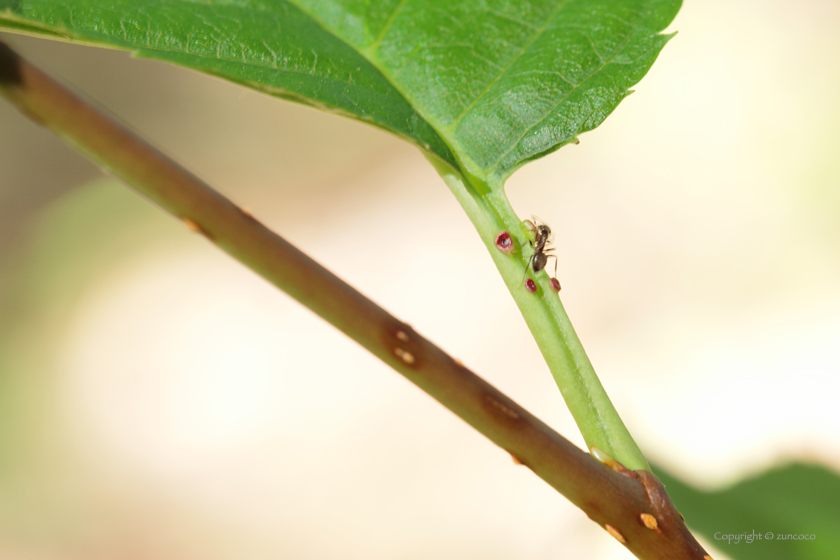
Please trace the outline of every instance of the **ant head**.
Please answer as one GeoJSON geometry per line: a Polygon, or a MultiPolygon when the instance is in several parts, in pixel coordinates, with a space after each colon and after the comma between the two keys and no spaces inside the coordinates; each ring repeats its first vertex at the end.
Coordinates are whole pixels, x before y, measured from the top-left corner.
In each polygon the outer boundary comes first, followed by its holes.
{"type": "Polygon", "coordinates": [[[532,214],[532,220],[524,220],[532,226],[534,234],[550,234],[551,231],[548,225],[540,218],[532,214]]]}
{"type": "Polygon", "coordinates": [[[533,241],[534,240],[539,237],[545,238],[550,240],[552,235],[550,227],[544,223],[541,219],[533,215],[531,220],[526,219],[522,221],[522,227],[527,237],[533,241]]]}

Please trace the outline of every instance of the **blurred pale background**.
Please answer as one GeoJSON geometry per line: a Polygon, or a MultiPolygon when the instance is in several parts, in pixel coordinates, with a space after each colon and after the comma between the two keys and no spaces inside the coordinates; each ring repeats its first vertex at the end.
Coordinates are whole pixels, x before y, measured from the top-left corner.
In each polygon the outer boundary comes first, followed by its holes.
{"type": "MultiPolygon", "coordinates": [[[[443,558],[622,559],[631,556],[544,483],[342,335],[84,160],[0,101],[0,556],[3,560],[292,558],[399,559],[443,558]]],[[[714,2],[687,2],[672,28],[679,31],[646,78],[600,129],[513,176],[507,190],[521,216],[538,215],[555,230],[562,299],[607,390],[648,456],[702,487],[717,487],[787,459],[805,459],[840,469],[840,351],[840,5],[835,0],[714,2]]],[[[4,35],[19,50],[88,94],[175,158],[572,439],[581,442],[542,359],[480,242],[444,185],[416,150],[376,129],[252,92],[196,73],[107,51],[4,35]]]]}

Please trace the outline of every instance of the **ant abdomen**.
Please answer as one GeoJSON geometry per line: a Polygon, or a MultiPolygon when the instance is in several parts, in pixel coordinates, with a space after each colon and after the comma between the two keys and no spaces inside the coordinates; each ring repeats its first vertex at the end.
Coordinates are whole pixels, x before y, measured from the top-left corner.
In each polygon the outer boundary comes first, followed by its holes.
{"type": "Polygon", "coordinates": [[[532,268],[535,273],[540,271],[544,269],[547,262],[547,254],[540,252],[542,253],[534,253],[532,261],[532,268]]]}

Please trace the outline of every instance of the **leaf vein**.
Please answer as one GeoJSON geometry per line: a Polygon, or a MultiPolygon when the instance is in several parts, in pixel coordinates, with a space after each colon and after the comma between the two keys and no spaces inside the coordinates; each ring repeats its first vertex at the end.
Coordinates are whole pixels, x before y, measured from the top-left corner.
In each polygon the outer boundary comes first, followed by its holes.
{"type": "Polygon", "coordinates": [[[615,59],[629,42],[641,25],[640,22],[635,25],[619,47],[614,50],[609,59],[605,60],[602,64],[587,75],[580,81],[578,85],[572,88],[546,111],[541,118],[527,129],[512,143],[511,147],[498,157],[490,167],[492,169],[496,168],[503,159],[512,151],[519,146],[522,140],[537,127],[543,124],[545,120],[555,113],[557,109],[569,96],[580,88],[585,82],[605,68],[608,64],[612,63],[615,59]]]}
{"type": "Polygon", "coordinates": [[[369,48],[370,52],[375,52],[395,20],[400,11],[405,7],[409,0],[401,0],[400,4],[396,8],[389,17],[379,34],[369,48]]]}
{"type": "Polygon", "coordinates": [[[453,130],[458,124],[480,100],[484,97],[521,58],[527,51],[542,35],[548,28],[553,20],[562,10],[568,4],[570,0],[560,0],[542,26],[539,27],[531,40],[521,48],[520,52],[514,57],[511,60],[483,90],[456,118],[451,124],[447,125],[448,130],[453,130]]]}
{"type": "Polygon", "coordinates": [[[520,19],[505,13],[486,7],[483,7],[485,12],[500,18],[505,19],[523,26],[535,30],[539,30],[538,26],[534,25],[529,22],[520,19]]]}

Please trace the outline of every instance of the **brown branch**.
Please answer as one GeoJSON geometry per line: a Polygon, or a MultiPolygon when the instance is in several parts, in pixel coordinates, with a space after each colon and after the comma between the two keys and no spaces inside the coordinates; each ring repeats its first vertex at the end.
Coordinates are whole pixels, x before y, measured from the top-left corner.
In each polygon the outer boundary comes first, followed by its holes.
{"type": "Polygon", "coordinates": [[[628,471],[604,455],[595,460],[451,357],[270,230],[208,186],[0,43],[0,92],[28,116],[59,134],[138,191],[203,235],[213,243],[315,312],[388,364],[542,478],[643,560],[698,560],[710,558],[690,534],[657,478],[647,471],[628,471]]]}

